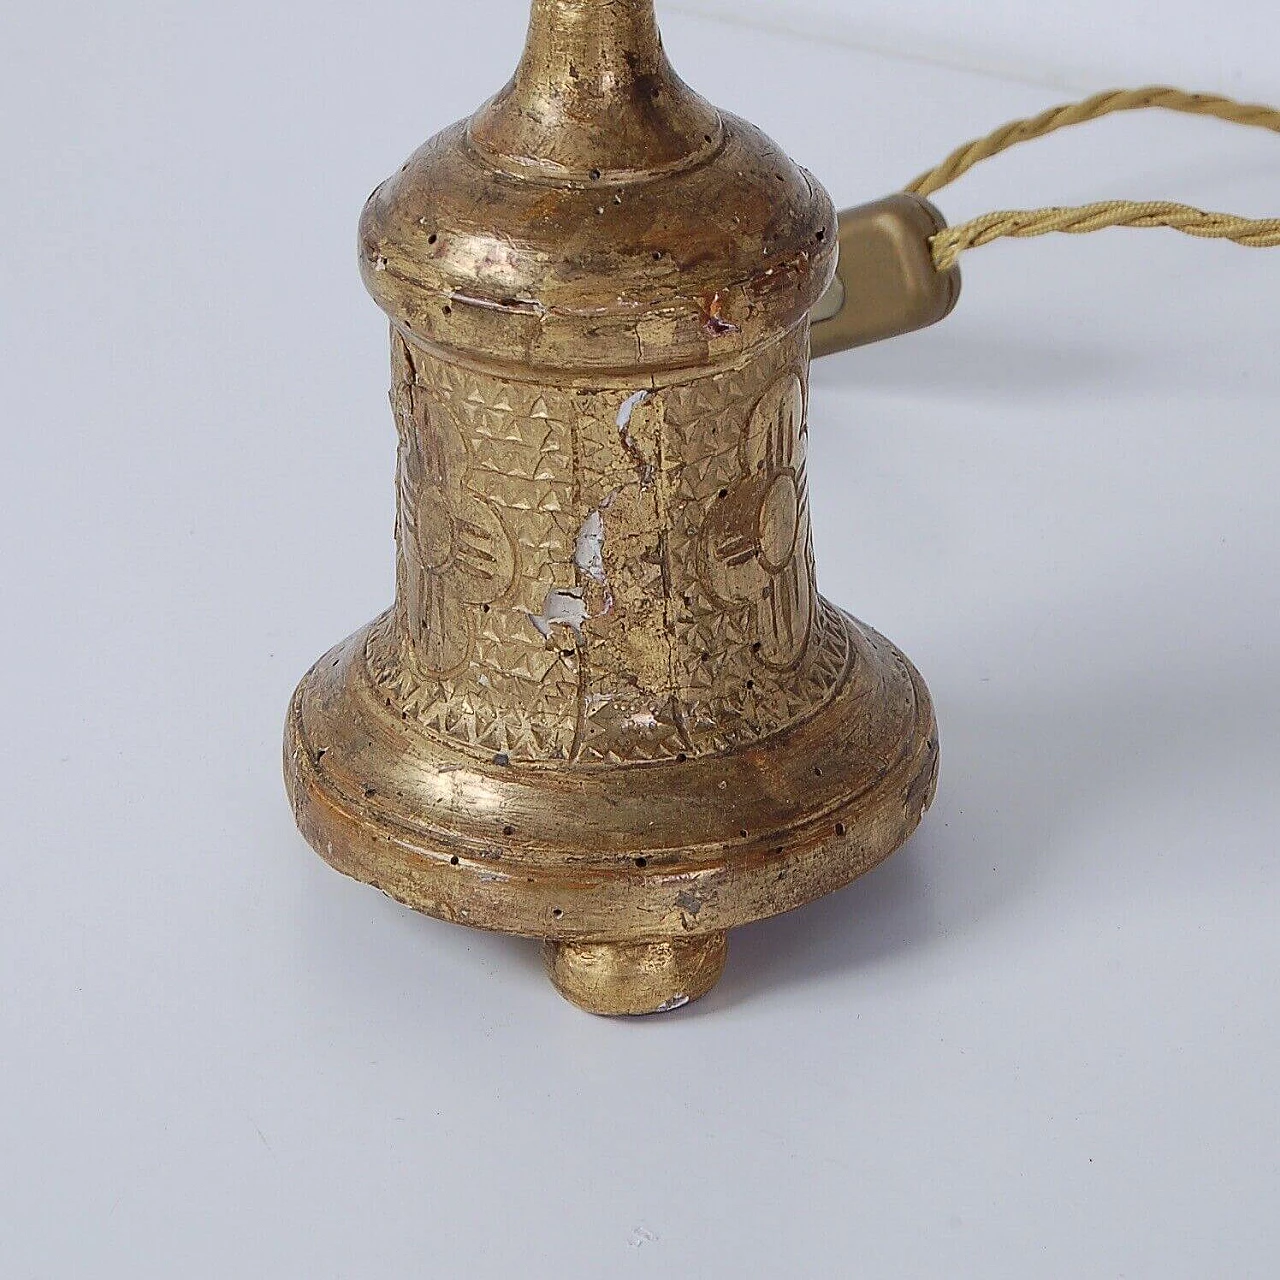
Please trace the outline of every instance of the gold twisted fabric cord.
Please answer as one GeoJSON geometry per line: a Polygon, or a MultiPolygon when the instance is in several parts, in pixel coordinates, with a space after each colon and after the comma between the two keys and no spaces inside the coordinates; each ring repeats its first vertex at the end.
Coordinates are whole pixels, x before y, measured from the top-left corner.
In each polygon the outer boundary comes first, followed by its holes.
{"type": "MultiPolygon", "coordinates": [[[[1113,226],[1166,227],[1203,238],[1226,239],[1248,247],[1280,247],[1280,218],[1250,219],[1230,214],[1207,212],[1179,203],[1112,200],[1080,207],[1057,207],[993,212],[944,230],[931,240],[934,263],[939,272],[951,268],[963,251],[1003,237],[1030,237],[1052,233],[1083,234],[1113,226]]],[[[1266,105],[1240,103],[1222,96],[1185,92],[1162,85],[1138,89],[1110,91],[1005,125],[990,134],[959,147],[939,165],[916,178],[905,190],[927,197],[960,177],[975,165],[1018,144],[1121,111],[1156,108],[1201,115],[1280,132],[1280,110],[1266,105]]]]}

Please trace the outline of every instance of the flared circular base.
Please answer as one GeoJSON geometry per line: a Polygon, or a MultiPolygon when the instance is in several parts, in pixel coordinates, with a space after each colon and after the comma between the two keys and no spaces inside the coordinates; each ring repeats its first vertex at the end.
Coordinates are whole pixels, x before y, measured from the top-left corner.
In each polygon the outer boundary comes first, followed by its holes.
{"type": "Polygon", "coordinates": [[[285,777],[299,827],[313,847],[333,866],[428,914],[461,924],[552,940],[549,968],[557,987],[574,1002],[600,1012],[650,1012],[710,989],[723,966],[723,934],[734,926],[786,911],[834,890],[879,862],[906,840],[933,798],[938,758],[934,713],[924,683],[897,648],[844,614],[853,656],[846,679],[812,715],[759,742],[723,754],[630,765],[518,764],[478,755],[401,716],[372,684],[365,659],[367,627],[324,656],[303,679],[290,706],[285,741],[285,777]]]}

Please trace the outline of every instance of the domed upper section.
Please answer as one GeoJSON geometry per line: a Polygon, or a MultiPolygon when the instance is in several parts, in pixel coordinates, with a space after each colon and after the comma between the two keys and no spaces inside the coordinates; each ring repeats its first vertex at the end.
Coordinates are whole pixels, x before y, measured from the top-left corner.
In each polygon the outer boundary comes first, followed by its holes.
{"type": "Polygon", "coordinates": [[[515,78],[471,118],[436,135],[368,199],[360,224],[360,248],[363,279],[380,305],[413,339],[509,369],[553,370],[589,381],[608,375],[630,378],[727,361],[799,320],[822,294],[835,268],[835,213],[825,191],[753,126],[718,111],[685,86],[665,60],[650,0],[534,0],[528,42],[515,78]]]}

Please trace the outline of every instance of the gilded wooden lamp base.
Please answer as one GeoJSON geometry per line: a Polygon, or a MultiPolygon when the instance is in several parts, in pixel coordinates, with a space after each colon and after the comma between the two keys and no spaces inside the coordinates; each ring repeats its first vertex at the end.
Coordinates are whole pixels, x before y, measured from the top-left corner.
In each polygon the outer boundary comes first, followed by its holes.
{"type": "Polygon", "coordinates": [[[548,972],[560,993],[592,1013],[637,1014],[673,1009],[709,991],[723,971],[728,929],[796,907],[841,886],[893,852],[912,832],[932,799],[938,760],[935,722],[927,690],[907,660],[883,638],[824,603],[824,616],[847,640],[847,657],[829,699],[814,715],[749,748],[693,759],[579,771],[515,764],[499,754],[487,760],[423,735],[416,720],[385,694],[369,658],[374,623],[323,657],[301,683],[290,710],[286,744],[286,778],[300,829],[328,863],[418,910],[461,924],[543,938],[548,972]]]}
{"type": "Polygon", "coordinates": [[[755,127],[715,108],[683,84],[664,56],[651,0],[533,0],[529,40],[513,80],[474,114],[431,139],[368,198],[358,233],[362,278],[391,323],[392,405],[398,437],[395,606],[319,661],[300,684],[287,718],[285,775],[301,832],[329,863],[419,910],[457,923],[544,939],[549,976],[567,998],[596,1013],[645,1013],[674,1008],[705,993],[721,974],[730,929],[800,905],[847,882],[901,845],[932,798],[937,759],[933,711],[921,680],[894,647],[818,595],[807,490],[809,315],[835,276],[836,212],[823,188],[755,127]]]}

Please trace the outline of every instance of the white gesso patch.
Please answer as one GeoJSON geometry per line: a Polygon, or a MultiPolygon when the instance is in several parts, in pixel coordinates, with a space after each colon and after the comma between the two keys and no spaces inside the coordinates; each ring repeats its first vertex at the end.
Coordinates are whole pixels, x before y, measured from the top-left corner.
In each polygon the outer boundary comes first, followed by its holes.
{"type": "Polygon", "coordinates": [[[551,588],[545,597],[541,614],[529,614],[530,620],[544,639],[550,639],[552,626],[558,624],[568,625],[581,641],[581,628],[586,619],[586,606],[581,588],[551,588]]]}
{"type": "Polygon", "coordinates": [[[640,403],[652,393],[648,389],[638,391],[632,394],[623,402],[618,411],[616,419],[616,425],[620,431],[626,431],[633,413],[640,403]]]}
{"type": "Polygon", "coordinates": [[[602,512],[597,509],[591,511],[583,522],[577,534],[574,560],[576,567],[596,583],[605,585],[606,579],[603,557],[603,550],[605,538],[605,527],[602,512]]]}
{"type": "Polygon", "coordinates": [[[630,431],[630,422],[637,407],[653,394],[650,390],[642,390],[631,394],[621,405],[616,416],[616,423],[622,445],[637,467],[641,488],[648,488],[654,481],[656,469],[652,461],[646,457],[630,431]]]}

